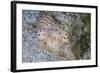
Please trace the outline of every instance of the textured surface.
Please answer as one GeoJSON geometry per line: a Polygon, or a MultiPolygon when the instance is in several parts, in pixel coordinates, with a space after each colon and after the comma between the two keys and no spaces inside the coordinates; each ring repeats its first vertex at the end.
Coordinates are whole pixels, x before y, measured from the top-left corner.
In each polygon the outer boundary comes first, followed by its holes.
{"type": "MultiPolygon", "coordinates": [[[[82,33],[84,34],[81,29],[81,28],[84,24],[84,23],[81,19],[82,14],[83,16],[90,15],[88,14],[73,13],[57,12],[40,11],[24,10],[23,9],[22,18],[23,18],[22,21],[22,60],[24,63],[29,62],[37,62],[54,61],[70,60],[83,59],[90,59],[90,47],[86,48],[85,52],[83,52],[83,50],[85,49],[80,48],[84,46],[81,42],[77,44],[77,43],[81,38],[82,33]],[[73,34],[72,32],[73,30],[73,26],[75,30],[74,30],[76,34],[73,34]]],[[[91,43],[89,42],[88,42],[87,45],[91,43]]],[[[87,31],[87,28],[84,29],[87,31]]],[[[90,27],[89,25],[88,27],[90,27]]]]}

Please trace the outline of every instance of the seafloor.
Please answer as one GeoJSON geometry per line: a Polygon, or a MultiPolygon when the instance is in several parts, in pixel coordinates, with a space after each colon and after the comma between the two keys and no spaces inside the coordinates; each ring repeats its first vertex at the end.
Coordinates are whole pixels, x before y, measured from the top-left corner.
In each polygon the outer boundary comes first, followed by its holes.
{"type": "MultiPolygon", "coordinates": [[[[90,30],[91,32],[90,26],[91,26],[90,24],[91,20],[90,22],[91,15],[88,13],[76,13],[68,12],[64,12],[42,11],[27,10],[23,10],[22,15],[22,63],[39,62],[54,61],[71,60],[70,57],[71,52],[64,56],[64,58],[63,58],[59,55],[54,52],[49,52],[49,51],[45,49],[41,49],[37,43],[37,29],[36,31],[37,27],[35,26],[37,26],[39,22],[39,18],[43,16],[49,16],[53,19],[55,24],[58,28],[59,25],[57,24],[62,24],[63,28],[64,31],[69,33],[69,39],[68,37],[70,45],[69,51],[70,50],[71,50],[74,56],[73,60],[79,60],[90,59],[91,57],[90,39],[91,35],[90,30]],[[66,57],[68,56],[69,58],[66,57]]],[[[64,52],[66,53],[68,50],[65,48],[69,48],[67,47],[65,47],[64,52]]]]}

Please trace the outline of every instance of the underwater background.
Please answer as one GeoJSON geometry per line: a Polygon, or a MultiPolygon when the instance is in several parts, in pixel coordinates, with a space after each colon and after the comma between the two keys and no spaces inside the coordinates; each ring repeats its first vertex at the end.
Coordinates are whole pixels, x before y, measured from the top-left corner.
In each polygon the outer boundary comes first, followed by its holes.
{"type": "Polygon", "coordinates": [[[26,63],[39,62],[53,61],[76,60],[82,60],[91,59],[91,25],[91,14],[89,13],[82,13],[64,12],[46,11],[28,10],[23,10],[22,13],[22,63],[26,63]],[[47,32],[44,34],[48,34],[50,36],[45,37],[45,40],[42,40],[39,44],[39,38],[43,39],[43,36],[40,35],[44,32],[47,32]],[[59,36],[57,37],[55,41],[52,37],[54,34],[56,34],[55,37],[59,36]],[[44,45],[43,44],[42,42],[46,42],[47,45],[45,47],[41,47],[44,45]],[[44,28],[47,30],[41,30],[42,32],[41,34],[40,29],[42,29],[44,28]],[[70,43],[69,44],[67,47],[66,43],[70,43]],[[53,39],[53,43],[52,42],[50,43],[51,39],[52,41],[53,39]],[[49,31],[46,31],[50,29],[50,33],[49,31]],[[68,34],[65,36],[66,32],[68,34]],[[64,38],[67,36],[67,39],[64,38]],[[66,41],[62,40],[65,39],[66,41]],[[41,45],[42,43],[42,46],[38,46],[41,45]],[[60,38],[60,41],[57,41],[59,40],[60,38]],[[41,25],[43,24],[44,26],[41,25]],[[61,35],[60,33],[61,31],[61,35]],[[38,35],[39,33],[39,37],[38,35]],[[54,25],[51,25],[52,24],[54,25]],[[52,29],[54,30],[51,30],[52,29]],[[55,30],[57,31],[54,31],[55,30]]]}

